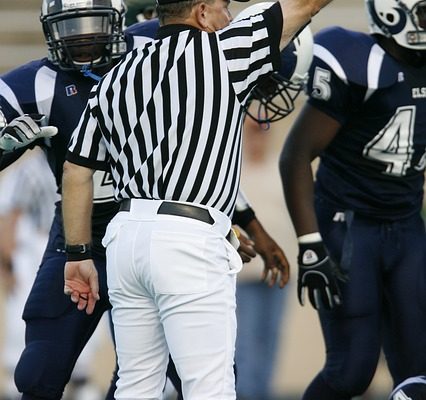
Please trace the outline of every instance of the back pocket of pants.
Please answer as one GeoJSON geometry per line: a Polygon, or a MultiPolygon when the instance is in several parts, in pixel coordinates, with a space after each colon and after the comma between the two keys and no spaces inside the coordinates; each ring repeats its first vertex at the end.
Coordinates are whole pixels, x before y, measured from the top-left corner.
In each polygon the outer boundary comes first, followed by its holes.
{"type": "Polygon", "coordinates": [[[159,232],[153,232],[151,239],[150,258],[152,282],[153,282],[155,291],[159,294],[186,294],[201,293],[207,291],[207,268],[208,264],[206,252],[206,238],[187,233],[159,232]]]}

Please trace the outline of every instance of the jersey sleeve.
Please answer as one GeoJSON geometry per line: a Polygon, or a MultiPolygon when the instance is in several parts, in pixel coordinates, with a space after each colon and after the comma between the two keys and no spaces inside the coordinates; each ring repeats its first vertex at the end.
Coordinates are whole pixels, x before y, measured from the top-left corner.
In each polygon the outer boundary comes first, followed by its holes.
{"type": "Polygon", "coordinates": [[[73,132],[68,149],[66,159],[75,164],[94,169],[109,171],[108,160],[108,155],[105,141],[98,123],[97,114],[98,104],[97,89],[96,85],[92,90],[86,107],[77,126],[73,132]]]}
{"type": "Polygon", "coordinates": [[[0,120],[3,127],[5,122],[8,123],[15,118],[24,113],[15,94],[11,88],[4,80],[0,78],[0,120]]]}
{"type": "Polygon", "coordinates": [[[372,49],[375,43],[371,36],[363,33],[348,30],[338,27],[329,27],[316,34],[314,40],[314,57],[310,69],[307,90],[309,97],[309,103],[343,124],[364,101],[370,89],[376,89],[378,85],[372,85],[372,80],[366,66],[371,64],[372,58],[372,49]]]}
{"type": "Polygon", "coordinates": [[[346,79],[345,75],[339,73],[341,68],[337,60],[324,48],[316,44],[314,47],[314,56],[309,73],[309,79],[307,87],[307,92],[309,97],[308,102],[313,106],[343,124],[345,123],[347,119],[361,104],[366,91],[365,88],[346,79]],[[322,52],[325,52],[332,57],[334,62],[326,61],[322,58],[322,52]]]}
{"type": "Polygon", "coordinates": [[[280,67],[280,52],[279,45],[281,36],[283,20],[281,6],[277,2],[262,13],[254,16],[231,24],[223,30],[218,32],[220,43],[228,66],[230,79],[240,103],[244,103],[248,95],[257,82],[259,78],[266,75],[280,67]]]}

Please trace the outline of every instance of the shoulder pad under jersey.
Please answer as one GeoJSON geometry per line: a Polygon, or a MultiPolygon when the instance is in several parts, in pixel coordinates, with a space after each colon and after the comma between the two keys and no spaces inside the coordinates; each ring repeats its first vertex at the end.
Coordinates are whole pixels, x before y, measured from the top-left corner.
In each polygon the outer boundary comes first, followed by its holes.
{"type": "Polygon", "coordinates": [[[37,86],[46,85],[46,79],[43,78],[49,75],[56,75],[56,67],[45,58],[43,59],[33,61],[18,67],[0,76],[0,95],[7,100],[12,107],[19,113],[28,112],[37,112],[36,110],[31,108],[35,107],[36,99],[35,91],[37,86]],[[21,110],[21,106],[30,108],[25,110],[21,110]]]}
{"type": "Polygon", "coordinates": [[[133,24],[129,27],[124,32],[129,51],[144,44],[148,41],[156,37],[159,26],[159,20],[155,18],[155,19],[145,21],[133,24]]]}
{"type": "Polygon", "coordinates": [[[398,65],[378,44],[374,37],[365,33],[352,31],[338,27],[331,27],[322,30],[315,35],[314,56],[326,63],[343,82],[356,84],[371,89],[385,88],[391,86],[398,81],[398,76],[399,70],[398,65]]]}

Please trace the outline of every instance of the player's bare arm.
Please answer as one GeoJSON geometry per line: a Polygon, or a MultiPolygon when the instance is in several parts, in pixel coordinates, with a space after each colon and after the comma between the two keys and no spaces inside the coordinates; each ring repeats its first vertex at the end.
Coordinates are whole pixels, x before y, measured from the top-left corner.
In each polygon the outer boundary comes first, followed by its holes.
{"type": "Polygon", "coordinates": [[[314,232],[318,232],[318,226],[314,209],[313,200],[313,194],[314,186],[311,162],[318,157],[322,150],[326,148],[336,135],[340,126],[338,122],[312,106],[306,104],[301,111],[297,119],[291,129],[280,157],[280,173],[282,178],[285,183],[283,187],[286,201],[296,232],[297,236],[308,234],[314,232]],[[321,127],[320,132],[318,127],[321,127]]]}
{"type": "Polygon", "coordinates": [[[287,206],[297,234],[299,243],[298,270],[298,296],[300,304],[305,305],[304,294],[307,289],[310,302],[314,308],[318,309],[323,307],[330,309],[341,304],[341,296],[338,282],[347,280],[340,271],[339,266],[329,257],[328,252],[322,241],[314,208],[314,184],[311,163],[330,143],[336,135],[340,127],[338,122],[312,106],[306,104],[292,128],[287,139],[280,158],[280,172],[282,179],[287,206]]]}

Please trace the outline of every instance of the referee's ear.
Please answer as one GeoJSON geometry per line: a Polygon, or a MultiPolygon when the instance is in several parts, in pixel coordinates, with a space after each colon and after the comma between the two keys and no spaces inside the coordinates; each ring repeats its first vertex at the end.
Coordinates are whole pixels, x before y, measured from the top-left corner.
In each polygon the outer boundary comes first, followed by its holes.
{"type": "Polygon", "coordinates": [[[213,32],[213,30],[210,23],[208,6],[205,2],[200,2],[194,6],[195,11],[194,15],[199,26],[201,30],[209,32],[213,32]]]}

